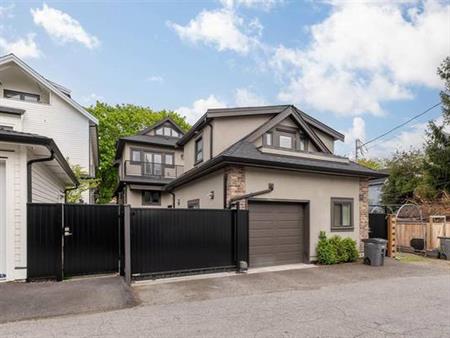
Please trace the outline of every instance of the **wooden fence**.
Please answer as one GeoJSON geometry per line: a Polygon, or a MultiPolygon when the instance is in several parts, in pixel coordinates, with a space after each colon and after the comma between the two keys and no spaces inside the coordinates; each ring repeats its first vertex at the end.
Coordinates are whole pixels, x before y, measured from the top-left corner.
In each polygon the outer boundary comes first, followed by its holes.
{"type": "Polygon", "coordinates": [[[431,216],[429,222],[419,222],[409,221],[407,222],[396,220],[395,233],[396,247],[400,249],[412,249],[411,244],[411,239],[423,239],[425,243],[425,247],[428,252],[439,248],[440,242],[438,236],[450,236],[450,223],[432,221],[431,216]]]}

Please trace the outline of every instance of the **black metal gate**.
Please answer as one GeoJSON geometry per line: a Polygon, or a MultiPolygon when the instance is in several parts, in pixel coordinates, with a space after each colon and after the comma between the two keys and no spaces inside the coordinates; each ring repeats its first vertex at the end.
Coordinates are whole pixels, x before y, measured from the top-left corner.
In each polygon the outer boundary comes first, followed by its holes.
{"type": "Polygon", "coordinates": [[[248,211],[243,210],[213,209],[165,209],[131,208],[130,227],[130,254],[131,274],[135,277],[150,275],[163,275],[167,274],[232,269],[236,269],[239,261],[248,261],[248,211]]]}
{"type": "Polygon", "coordinates": [[[388,238],[388,227],[387,214],[383,213],[370,213],[369,216],[369,237],[372,238],[382,238],[387,240],[388,238]]]}
{"type": "Polygon", "coordinates": [[[65,277],[93,274],[118,272],[121,253],[120,236],[121,218],[120,207],[116,205],[50,204],[29,203],[27,207],[27,255],[28,259],[27,266],[28,279],[47,278],[55,278],[60,281],[65,277]]]}
{"type": "Polygon", "coordinates": [[[64,212],[64,263],[63,270],[65,276],[70,276],[114,272],[118,272],[119,250],[119,217],[117,205],[94,205],[71,204],[65,205],[64,212]]]}

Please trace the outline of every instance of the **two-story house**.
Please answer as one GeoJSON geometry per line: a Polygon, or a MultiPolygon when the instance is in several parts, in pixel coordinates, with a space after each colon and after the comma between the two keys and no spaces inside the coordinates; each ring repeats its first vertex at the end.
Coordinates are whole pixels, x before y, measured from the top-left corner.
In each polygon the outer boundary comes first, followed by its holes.
{"type": "MultiPolygon", "coordinates": [[[[368,178],[381,177],[380,173],[364,167],[346,158],[334,154],[334,142],[344,140],[344,135],[291,105],[261,107],[209,109],[187,133],[174,143],[174,148],[183,154],[184,173],[174,178],[161,189],[167,198],[161,200],[159,207],[188,208],[227,208],[237,204],[249,210],[249,240],[250,266],[262,266],[315,260],[315,249],[320,231],[351,237],[360,244],[360,239],[368,237],[368,178]]],[[[131,200],[124,201],[134,206],[141,205],[131,200]]]]}
{"type": "MultiPolygon", "coordinates": [[[[57,203],[64,202],[65,190],[77,186],[78,182],[70,165],[80,165],[88,176],[94,176],[98,163],[97,128],[98,120],[71,98],[70,90],[46,79],[14,55],[10,54],[0,58],[0,280],[26,279],[27,259],[27,203],[57,203]]],[[[85,192],[83,198],[85,202],[92,201],[92,192],[85,192]]]]}
{"type": "Polygon", "coordinates": [[[120,203],[146,207],[167,207],[172,205],[172,195],[168,192],[164,192],[164,187],[170,182],[182,174],[184,166],[183,151],[182,147],[177,146],[177,142],[183,137],[184,133],[180,127],[168,117],[158,123],[143,130],[138,134],[133,136],[123,137],[118,140],[116,154],[116,160],[119,176],[119,184],[117,190],[117,196],[120,203]]]}

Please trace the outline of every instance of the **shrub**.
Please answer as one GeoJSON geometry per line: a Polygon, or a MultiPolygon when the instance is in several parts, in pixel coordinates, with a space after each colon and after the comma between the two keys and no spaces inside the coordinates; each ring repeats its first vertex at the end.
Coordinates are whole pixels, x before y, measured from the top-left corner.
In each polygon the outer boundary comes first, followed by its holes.
{"type": "Polygon", "coordinates": [[[356,261],[359,257],[359,250],[358,252],[356,241],[355,241],[350,238],[344,238],[341,243],[344,251],[346,252],[347,257],[346,262],[352,262],[356,261]]]}
{"type": "Polygon", "coordinates": [[[327,239],[325,231],[321,231],[319,235],[319,241],[316,249],[317,253],[317,258],[319,263],[328,265],[333,264],[347,262],[351,262],[356,261],[359,256],[359,253],[356,246],[356,242],[350,238],[346,238],[342,239],[341,237],[336,235],[331,237],[330,239],[327,239]]]}
{"type": "Polygon", "coordinates": [[[339,236],[335,235],[330,238],[329,241],[334,249],[336,254],[336,259],[337,263],[343,262],[347,262],[348,256],[342,243],[342,238],[339,236]]]}
{"type": "Polygon", "coordinates": [[[319,241],[317,247],[317,255],[318,261],[320,264],[324,264],[329,265],[338,263],[337,262],[336,251],[334,247],[331,242],[327,240],[326,235],[324,231],[321,231],[319,237],[319,241]]]}

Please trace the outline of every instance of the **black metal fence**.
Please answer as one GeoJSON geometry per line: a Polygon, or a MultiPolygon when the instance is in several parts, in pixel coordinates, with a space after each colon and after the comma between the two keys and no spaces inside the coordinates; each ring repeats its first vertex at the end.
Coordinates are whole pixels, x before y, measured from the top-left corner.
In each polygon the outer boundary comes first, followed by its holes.
{"type": "Polygon", "coordinates": [[[63,204],[40,204],[34,203],[27,205],[27,273],[29,279],[42,278],[51,278],[62,279],[62,260],[63,238],[62,230],[63,212],[63,204]]]}
{"type": "Polygon", "coordinates": [[[27,207],[27,275],[29,280],[43,278],[55,278],[61,281],[64,277],[113,272],[118,272],[121,252],[120,230],[121,222],[119,206],[115,205],[103,206],[104,205],[46,204],[29,203],[27,207]]]}
{"type": "Polygon", "coordinates": [[[165,275],[169,274],[217,270],[236,269],[241,261],[248,261],[248,211],[223,209],[168,209],[132,208],[128,206],[108,205],[43,204],[31,203],[27,205],[28,212],[27,265],[28,279],[53,278],[60,280],[66,277],[80,275],[117,272],[126,273],[128,282],[131,277],[165,275]]]}
{"type": "Polygon", "coordinates": [[[240,261],[248,261],[248,212],[243,210],[181,209],[163,209],[131,208],[130,227],[130,269],[133,277],[225,269],[235,269],[240,261]]]}

